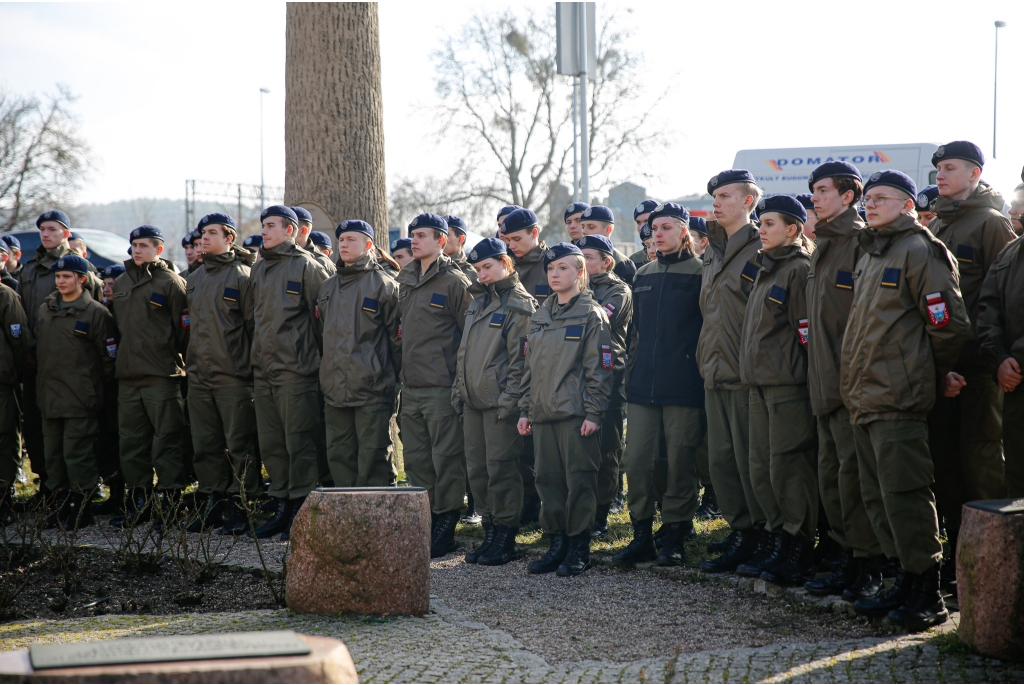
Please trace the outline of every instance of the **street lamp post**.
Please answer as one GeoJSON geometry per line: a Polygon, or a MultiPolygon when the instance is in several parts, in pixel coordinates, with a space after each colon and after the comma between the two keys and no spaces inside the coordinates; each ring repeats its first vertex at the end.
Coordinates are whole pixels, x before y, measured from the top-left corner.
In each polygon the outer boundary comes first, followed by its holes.
{"type": "Polygon", "coordinates": [[[268,88],[260,87],[260,146],[261,162],[260,205],[260,212],[266,207],[265,201],[264,164],[264,145],[263,122],[263,95],[271,92],[268,88]]]}
{"type": "Polygon", "coordinates": [[[995,27],[995,51],[994,74],[993,109],[993,145],[992,152],[993,158],[996,158],[996,142],[997,120],[997,100],[998,78],[998,41],[999,29],[1007,26],[1005,21],[996,20],[994,23],[995,27]]]}

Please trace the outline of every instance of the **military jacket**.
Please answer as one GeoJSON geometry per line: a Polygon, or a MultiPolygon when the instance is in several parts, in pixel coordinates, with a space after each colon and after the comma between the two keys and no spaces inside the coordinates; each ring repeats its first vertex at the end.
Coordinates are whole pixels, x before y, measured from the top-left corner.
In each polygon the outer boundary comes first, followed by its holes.
{"type": "Polygon", "coordinates": [[[424,274],[421,274],[420,259],[414,259],[399,273],[400,295],[401,336],[403,340],[402,383],[410,387],[452,387],[455,378],[456,358],[464,329],[466,312],[472,296],[468,292],[469,280],[449,257],[441,253],[424,274]]]}
{"type": "Polygon", "coordinates": [[[472,264],[469,263],[465,251],[461,248],[453,255],[449,255],[449,257],[467,277],[471,283],[477,282],[478,276],[475,269],[472,264]]]}
{"type": "Polygon", "coordinates": [[[970,325],[958,284],[958,270],[954,259],[944,245],[910,216],[902,216],[889,226],[866,229],[858,236],[863,252],[854,275],[854,299],[842,346],[841,369],[841,393],[853,424],[865,424],[875,420],[922,419],[934,405],[937,392],[937,380],[953,369],[961,349],[970,336],[970,325]]]}
{"type": "Polygon", "coordinates": [[[6,268],[0,270],[0,284],[8,287],[16,292],[18,292],[20,288],[19,282],[10,274],[6,268]]]}
{"type": "Polygon", "coordinates": [[[984,365],[980,357],[977,327],[979,300],[984,279],[1003,248],[1015,238],[1009,219],[1002,215],[1003,197],[986,184],[982,184],[964,201],[954,201],[941,196],[936,199],[932,206],[937,215],[929,224],[929,230],[943,242],[956,259],[960,275],[960,289],[972,323],[972,339],[964,346],[957,368],[961,372],[984,371],[984,365]]]}
{"type": "Polygon", "coordinates": [[[307,241],[306,246],[298,246],[300,250],[305,252],[314,258],[314,259],[326,272],[330,276],[335,274],[337,269],[336,265],[325,255],[314,247],[311,241],[307,241]]]}
{"type": "MultiPolygon", "coordinates": [[[[47,251],[41,244],[36,251],[36,256],[26,263],[19,265],[18,275],[19,285],[18,291],[21,297],[26,312],[35,312],[49,294],[56,291],[54,276],[50,269],[59,258],[72,252],[66,240],[52,250],[47,251]]],[[[87,287],[94,300],[102,300],[102,283],[97,280],[92,273],[93,268],[90,263],[90,277],[87,287]]],[[[34,328],[35,320],[30,318],[30,328],[34,328]]]]}
{"type": "Polygon", "coordinates": [[[1012,356],[1024,369],[1024,251],[1021,238],[1017,238],[1004,249],[990,269],[982,287],[979,299],[977,326],[983,362],[993,375],[1001,363],[1012,356]]]}
{"type": "Polygon", "coordinates": [[[251,355],[255,381],[274,386],[312,382],[318,380],[320,369],[320,343],[317,319],[317,299],[322,283],[328,278],[328,274],[312,254],[297,246],[293,240],[288,240],[272,248],[261,247],[262,256],[251,268],[250,285],[253,295],[254,336],[251,355]]]}
{"type": "Polygon", "coordinates": [[[22,306],[20,298],[14,290],[5,286],[0,286],[0,325],[2,332],[0,339],[0,385],[17,386],[23,373],[32,341],[27,315],[22,306]]]}
{"type": "Polygon", "coordinates": [[[543,263],[543,257],[548,248],[543,240],[536,247],[521,258],[515,260],[516,268],[520,278],[520,282],[530,295],[537,301],[538,305],[542,304],[551,291],[547,281],[546,270],[543,263]]]}
{"type": "Polygon", "coordinates": [[[810,270],[807,275],[808,363],[808,383],[812,409],[817,416],[825,415],[843,407],[839,379],[842,343],[854,294],[854,274],[861,252],[858,236],[865,227],[855,208],[851,207],[831,221],[818,221],[814,228],[816,248],[811,256],[810,270]]]}
{"type": "Polygon", "coordinates": [[[740,365],[741,379],[745,385],[769,386],[802,385],[807,383],[807,311],[806,286],[811,257],[802,244],[797,243],[760,252],[757,258],[760,266],[745,312],[742,333],[740,365]]]}
{"type": "Polygon", "coordinates": [[[531,422],[548,422],[580,417],[600,425],[603,412],[608,408],[612,387],[614,360],[607,316],[589,290],[585,290],[564,307],[557,307],[557,297],[549,297],[532,316],[528,338],[521,398],[519,405],[521,415],[529,418],[531,422]]]}
{"type": "Polygon", "coordinates": [[[469,290],[474,298],[466,312],[464,333],[458,351],[454,395],[470,408],[475,410],[498,409],[500,418],[517,417],[521,383],[524,371],[527,340],[531,316],[536,309],[535,301],[520,284],[518,274],[514,273],[510,277],[487,285],[477,282],[469,290]]]}
{"type": "Polygon", "coordinates": [[[250,355],[254,332],[253,295],[250,286],[250,269],[255,260],[255,255],[247,250],[234,246],[227,252],[220,255],[205,254],[202,266],[189,276],[186,286],[186,293],[190,322],[190,339],[186,359],[186,365],[190,387],[212,389],[223,386],[252,386],[253,374],[250,355]]]}
{"type": "Polygon", "coordinates": [[[619,407],[626,399],[624,384],[626,366],[627,332],[633,313],[632,292],[626,284],[611,271],[587,278],[595,299],[605,312],[609,320],[609,328],[614,364],[612,384],[612,391],[609,407],[619,407]]]}
{"type": "Polygon", "coordinates": [[[704,266],[700,305],[704,321],[697,350],[697,356],[705,388],[733,390],[743,388],[739,365],[741,332],[748,298],[760,268],[755,259],[761,245],[757,230],[752,223],[743,226],[730,238],[716,221],[709,221],[707,225],[709,243],[703,257],[704,266]]]}
{"type": "Polygon", "coordinates": [[[115,373],[115,359],[118,353],[117,332],[113,318],[106,307],[95,301],[86,290],[82,295],[62,309],[60,292],[49,295],[38,309],[36,325],[36,355],[38,360],[37,385],[37,401],[43,417],[48,419],[96,417],[104,404],[104,386],[113,380],[115,373]]]}
{"type": "Polygon", "coordinates": [[[646,248],[642,248],[630,255],[629,258],[634,264],[638,270],[650,262],[651,260],[646,248]]]}
{"type": "Polygon", "coordinates": [[[321,284],[317,303],[324,347],[320,370],[320,382],[327,404],[341,408],[392,402],[400,373],[402,348],[399,332],[399,286],[369,254],[349,266],[339,261],[337,272],[321,284]]]}
{"type": "Polygon", "coordinates": [[[190,324],[185,281],[160,260],[138,266],[130,259],[124,262],[126,272],[114,280],[113,314],[120,333],[120,341],[117,359],[117,378],[120,383],[136,386],[150,385],[171,378],[179,378],[185,376],[184,355],[188,348],[190,324]]]}

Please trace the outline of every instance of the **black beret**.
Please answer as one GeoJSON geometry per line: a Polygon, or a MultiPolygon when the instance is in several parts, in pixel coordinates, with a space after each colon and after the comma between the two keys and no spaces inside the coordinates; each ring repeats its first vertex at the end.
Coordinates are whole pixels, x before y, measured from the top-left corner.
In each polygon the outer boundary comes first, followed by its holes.
{"type": "Polygon", "coordinates": [[[570,217],[575,214],[583,212],[591,206],[582,202],[575,202],[566,207],[563,214],[563,222],[567,223],[570,217]]]}
{"type": "Polygon", "coordinates": [[[82,241],[86,240],[78,233],[74,231],[71,231],[68,237],[69,240],[77,240],[82,241]]]}
{"type": "Polygon", "coordinates": [[[939,191],[937,186],[933,184],[925,187],[919,192],[916,198],[916,208],[920,211],[927,211],[930,205],[939,195],[939,191]]]}
{"type": "Polygon", "coordinates": [[[543,265],[545,270],[550,263],[557,260],[570,255],[578,255],[582,257],[582,252],[579,247],[571,243],[561,242],[552,246],[544,253],[543,260],[543,265]]]}
{"type": "Polygon", "coordinates": [[[70,221],[67,215],[62,210],[49,210],[38,217],[36,221],[37,228],[39,228],[43,222],[51,221],[59,223],[70,230],[70,221]]]}
{"type": "Polygon", "coordinates": [[[82,257],[72,254],[68,254],[56,260],[51,267],[51,272],[56,273],[62,271],[70,271],[82,275],[89,274],[89,262],[82,257]]]}
{"type": "Polygon", "coordinates": [[[298,222],[298,217],[292,208],[281,205],[274,205],[262,210],[260,218],[261,222],[269,217],[280,217],[285,219],[297,226],[298,222]]]}
{"type": "Polygon", "coordinates": [[[468,228],[466,222],[460,217],[453,215],[448,215],[444,217],[449,228],[455,230],[463,235],[467,234],[468,228]]]}
{"type": "Polygon", "coordinates": [[[648,222],[644,222],[639,229],[639,235],[642,242],[644,242],[652,238],[654,236],[648,222]]]}
{"type": "Polygon", "coordinates": [[[412,243],[411,239],[407,238],[398,238],[394,243],[391,248],[392,253],[398,250],[402,249],[406,249],[411,251],[412,247],[412,243]]]}
{"type": "Polygon", "coordinates": [[[332,244],[328,235],[320,231],[310,231],[309,238],[312,243],[318,247],[332,248],[332,244]]]}
{"type": "Polygon", "coordinates": [[[516,205],[508,205],[503,207],[499,210],[496,218],[500,221],[502,217],[504,217],[510,214],[516,210],[521,208],[516,205]]]}
{"type": "Polygon", "coordinates": [[[614,217],[612,212],[608,207],[597,205],[588,208],[583,212],[582,217],[583,220],[588,220],[599,221],[614,224],[614,217]]]}
{"type": "Polygon", "coordinates": [[[202,238],[202,232],[198,229],[194,229],[190,235],[191,241],[193,245],[200,242],[202,238]]]}
{"type": "Polygon", "coordinates": [[[632,284],[638,268],[636,266],[630,258],[622,261],[615,263],[613,267],[612,272],[622,280],[629,285],[633,285],[632,284]]]}
{"type": "Polygon", "coordinates": [[[120,265],[111,265],[102,270],[102,278],[105,279],[109,278],[114,279],[125,273],[126,270],[124,266],[120,265]]]}
{"type": "Polygon", "coordinates": [[[222,225],[228,227],[233,233],[237,228],[237,224],[234,218],[225,213],[215,212],[203,216],[198,223],[197,229],[200,233],[207,225],[222,225]]]}
{"type": "Polygon", "coordinates": [[[255,234],[246,237],[243,241],[242,246],[253,251],[254,251],[263,246],[263,237],[259,234],[255,234]]]}
{"type": "Polygon", "coordinates": [[[13,235],[5,234],[6,235],[0,236],[0,240],[4,242],[10,247],[15,249],[21,252],[21,245],[19,239],[13,235]]]}
{"type": "Polygon", "coordinates": [[[535,213],[530,209],[520,208],[515,210],[507,216],[501,226],[501,233],[506,235],[513,232],[530,228],[538,224],[538,219],[535,213]]]}
{"type": "Polygon", "coordinates": [[[313,219],[311,213],[303,207],[293,206],[291,209],[295,214],[298,220],[307,222],[312,223],[313,219]]]}
{"type": "Polygon", "coordinates": [[[467,258],[470,263],[475,264],[487,258],[495,258],[508,253],[505,244],[497,238],[484,238],[475,245],[472,250],[468,253],[467,258]]]}
{"type": "Polygon", "coordinates": [[[812,199],[812,195],[806,193],[796,194],[795,199],[806,209],[804,210],[813,211],[814,209],[814,205],[812,199]]]}
{"type": "Polygon", "coordinates": [[[337,239],[343,232],[358,232],[363,233],[372,239],[375,237],[374,230],[371,225],[364,221],[360,220],[346,220],[339,223],[336,229],[335,234],[337,239]]]}
{"type": "Polygon", "coordinates": [[[933,154],[931,160],[932,164],[936,167],[939,162],[948,159],[962,159],[973,163],[982,168],[985,162],[985,156],[978,146],[968,141],[954,141],[943,145],[939,146],[933,154]]]}
{"type": "Polygon", "coordinates": [[[650,199],[646,199],[634,208],[633,215],[635,220],[642,214],[651,212],[659,204],[657,201],[650,199]]]}
{"type": "Polygon", "coordinates": [[[801,203],[794,197],[787,195],[776,195],[761,199],[757,206],[757,211],[758,217],[762,217],[765,213],[774,212],[785,214],[797,219],[802,223],[807,222],[807,216],[806,211],[801,203]]]}
{"type": "Polygon", "coordinates": [[[408,227],[410,231],[416,229],[430,228],[442,231],[446,236],[448,233],[448,225],[444,218],[436,214],[430,213],[423,213],[414,218],[410,223],[408,227]]]}
{"type": "Polygon", "coordinates": [[[574,242],[580,248],[593,249],[610,255],[614,255],[614,248],[611,242],[606,236],[598,235],[587,235],[574,242]]]}
{"type": "Polygon", "coordinates": [[[193,243],[192,239],[193,233],[189,232],[183,237],[181,241],[181,245],[183,248],[191,246],[193,243]]]}
{"type": "Polygon", "coordinates": [[[150,225],[142,225],[132,230],[129,237],[131,241],[142,238],[164,240],[164,236],[160,228],[150,225]]]}
{"type": "Polygon", "coordinates": [[[707,233],[706,224],[706,220],[702,217],[690,216],[689,221],[689,229],[699,233],[706,237],[707,233]]]}
{"type": "Polygon", "coordinates": [[[740,183],[755,183],[755,180],[749,171],[741,169],[729,169],[721,172],[710,179],[707,185],[707,191],[709,195],[713,195],[713,191],[726,185],[740,183]]]}
{"type": "Polygon", "coordinates": [[[885,170],[874,172],[868,179],[865,185],[865,191],[875,186],[887,186],[895,188],[904,192],[908,195],[916,200],[917,192],[916,184],[909,176],[902,172],[897,170],[885,170]]]}
{"type": "Polygon", "coordinates": [[[657,205],[651,212],[648,218],[648,223],[651,224],[652,230],[655,219],[662,217],[674,217],[686,224],[689,222],[690,215],[686,208],[676,203],[669,202],[657,205]]]}
{"type": "Polygon", "coordinates": [[[863,179],[859,171],[853,164],[843,161],[829,161],[819,166],[812,171],[808,179],[808,186],[813,192],[813,187],[816,182],[825,178],[843,176],[852,177],[863,182],[863,179]]]}

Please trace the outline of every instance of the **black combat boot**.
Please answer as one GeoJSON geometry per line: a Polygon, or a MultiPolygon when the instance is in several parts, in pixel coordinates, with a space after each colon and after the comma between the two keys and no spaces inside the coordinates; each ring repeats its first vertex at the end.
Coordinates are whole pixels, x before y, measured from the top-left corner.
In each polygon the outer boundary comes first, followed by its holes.
{"type": "Polygon", "coordinates": [[[768,564],[760,579],[784,586],[802,585],[813,576],[813,560],[814,540],[800,536],[792,536],[783,532],[782,535],[788,539],[788,553],[784,561],[775,565],[768,564]]]}
{"type": "Polygon", "coordinates": [[[306,496],[302,496],[291,501],[291,506],[286,527],[282,532],[280,540],[284,542],[290,541],[290,534],[293,521],[296,515],[299,511],[306,500],[306,496]]]}
{"type": "Polygon", "coordinates": [[[569,552],[556,571],[556,575],[563,577],[569,577],[582,574],[591,567],[590,549],[591,539],[589,531],[585,532],[570,538],[569,552]]]}
{"type": "Polygon", "coordinates": [[[657,566],[683,566],[685,561],[685,541],[696,537],[693,527],[692,521],[688,522],[677,522],[663,525],[663,529],[667,529],[664,545],[657,555],[655,562],[657,566]]]}
{"type": "Polygon", "coordinates": [[[864,599],[871,599],[878,596],[884,587],[882,575],[878,563],[878,557],[855,559],[855,567],[857,571],[857,577],[854,583],[844,589],[841,595],[842,599],[849,602],[854,602],[864,599]]]}
{"type": "Polygon", "coordinates": [[[767,567],[769,561],[774,562],[779,559],[780,551],[784,545],[785,538],[778,532],[770,532],[766,530],[756,531],[760,536],[755,554],[747,561],[737,566],[736,573],[744,577],[759,578],[767,567]]]}
{"type": "Polygon", "coordinates": [[[484,555],[493,543],[497,533],[496,526],[490,522],[485,521],[482,523],[485,535],[483,541],[475,550],[468,552],[465,556],[465,563],[476,564],[479,558],[484,555]]]}
{"type": "Polygon", "coordinates": [[[210,529],[223,524],[223,514],[227,500],[223,494],[213,493],[203,497],[197,501],[196,514],[191,520],[182,522],[188,532],[195,533],[210,529]]]}
{"type": "Polygon", "coordinates": [[[612,557],[612,562],[615,566],[630,567],[638,563],[654,561],[657,557],[657,551],[652,533],[653,518],[632,522],[634,534],[633,539],[627,547],[612,557]]]}
{"type": "Polygon", "coordinates": [[[838,568],[830,574],[824,578],[808,580],[803,587],[811,594],[819,596],[839,595],[856,583],[859,573],[859,563],[855,560],[851,549],[844,549],[842,557],[838,568]]]}
{"type": "Polygon", "coordinates": [[[53,502],[50,508],[50,513],[47,518],[44,525],[44,529],[51,529],[59,526],[66,531],[71,529],[63,527],[69,517],[71,497],[69,492],[62,490],[54,493],[53,502]]]}
{"type": "Polygon", "coordinates": [[[743,531],[734,531],[733,544],[717,558],[702,561],[699,566],[701,570],[711,573],[723,573],[734,572],[739,565],[749,560],[756,551],[759,538],[758,531],[752,529],[743,531]]]}
{"type": "Polygon", "coordinates": [[[458,545],[455,539],[456,526],[460,518],[460,511],[456,510],[438,515],[438,519],[431,545],[431,558],[435,558],[442,557],[456,550],[458,545]]]}
{"type": "Polygon", "coordinates": [[[541,504],[541,500],[539,496],[526,496],[524,499],[524,505],[519,525],[524,526],[533,523],[537,523],[539,519],[541,504]]]}
{"type": "Polygon", "coordinates": [[[243,534],[249,530],[249,525],[245,510],[239,493],[231,496],[226,507],[223,524],[223,526],[218,532],[223,535],[238,535],[243,534]]]}
{"type": "Polygon", "coordinates": [[[592,538],[600,538],[608,533],[608,518],[610,505],[598,505],[594,524],[590,533],[592,538]]]}
{"type": "Polygon", "coordinates": [[[736,531],[732,531],[725,539],[707,544],[706,549],[709,554],[721,554],[732,547],[735,542],[736,531]]]}
{"type": "Polygon", "coordinates": [[[663,524],[657,531],[653,533],[652,538],[655,544],[656,549],[659,550],[663,547],[664,543],[664,538],[669,532],[666,526],[663,524]]]}
{"type": "Polygon", "coordinates": [[[153,494],[151,489],[138,487],[129,489],[124,500],[124,509],[119,515],[111,519],[110,523],[113,527],[122,528],[131,527],[149,520],[151,513],[151,499],[153,494]]]}
{"type": "Polygon", "coordinates": [[[522,555],[516,544],[516,537],[519,529],[498,524],[494,526],[495,533],[493,542],[484,553],[478,558],[477,563],[483,566],[500,566],[521,558],[522,555]]]}
{"type": "Polygon", "coordinates": [[[532,574],[541,574],[555,572],[566,557],[569,550],[569,539],[565,532],[555,532],[549,534],[551,540],[551,544],[548,551],[541,559],[530,562],[527,566],[527,571],[532,574]]]}
{"type": "Polygon", "coordinates": [[[704,488],[700,506],[693,517],[700,520],[713,520],[721,518],[721,512],[713,486],[709,485],[704,488]]]}
{"type": "Polygon", "coordinates": [[[255,537],[261,539],[266,539],[283,532],[290,523],[291,507],[291,501],[286,498],[274,498],[275,507],[271,519],[262,525],[253,530],[247,532],[248,537],[255,537]]]}
{"type": "Polygon", "coordinates": [[[945,622],[949,616],[942,597],[940,585],[940,568],[937,563],[916,577],[910,596],[902,606],[889,612],[887,618],[889,622],[899,625],[912,632],[919,632],[945,622]]]}
{"type": "Polygon", "coordinates": [[[895,584],[888,590],[874,598],[857,600],[853,604],[854,611],[858,615],[873,618],[881,618],[887,616],[890,611],[900,608],[910,597],[917,575],[907,572],[900,565],[896,572],[895,584]]]}

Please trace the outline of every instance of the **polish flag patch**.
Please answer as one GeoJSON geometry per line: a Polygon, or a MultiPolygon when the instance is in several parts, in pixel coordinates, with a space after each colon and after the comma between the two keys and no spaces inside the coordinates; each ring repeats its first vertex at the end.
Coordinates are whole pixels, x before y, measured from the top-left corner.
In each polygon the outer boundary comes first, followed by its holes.
{"type": "Polygon", "coordinates": [[[609,319],[612,318],[616,310],[615,306],[609,302],[602,306],[604,310],[609,319]]]}
{"type": "Polygon", "coordinates": [[[181,316],[181,325],[183,329],[190,329],[190,318],[188,309],[183,309],[181,316]]]}
{"type": "Polygon", "coordinates": [[[937,327],[943,327],[949,324],[949,315],[947,305],[942,297],[941,293],[933,293],[926,296],[926,300],[931,324],[937,327]]]}
{"type": "Polygon", "coordinates": [[[797,329],[798,331],[799,341],[802,346],[807,347],[808,343],[808,332],[809,326],[808,319],[799,319],[797,329]]]}

